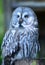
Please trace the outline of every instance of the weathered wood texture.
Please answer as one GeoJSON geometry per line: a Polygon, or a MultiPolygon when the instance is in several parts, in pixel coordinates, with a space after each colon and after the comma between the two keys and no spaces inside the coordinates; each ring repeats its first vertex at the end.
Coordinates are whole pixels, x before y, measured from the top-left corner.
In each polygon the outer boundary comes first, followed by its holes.
{"type": "Polygon", "coordinates": [[[22,59],[24,60],[19,60],[15,62],[15,65],[39,65],[38,60],[27,60],[29,59],[26,60],[22,59]]]}
{"type": "Polygon", "coordinates": [[[5,21],[5,29],[8,29],[9,27],[9,25],[11,17],[11,0],[6,0],[2,1],[4,2],[4,9],[5,21]]]}

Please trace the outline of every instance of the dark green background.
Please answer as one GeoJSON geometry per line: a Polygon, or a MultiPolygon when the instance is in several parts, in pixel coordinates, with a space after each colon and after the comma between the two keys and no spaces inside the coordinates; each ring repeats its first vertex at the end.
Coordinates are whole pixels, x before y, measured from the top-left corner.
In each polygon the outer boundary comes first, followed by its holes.
{"type": "Polygon", "coordinates": [[[1,65],[2,60],[1,59],[2,59],[1,52],[1,47],[2,41],[4,34],[4,15],[3,4],[3,0],[0,0],[0,64],[1,65]]]}

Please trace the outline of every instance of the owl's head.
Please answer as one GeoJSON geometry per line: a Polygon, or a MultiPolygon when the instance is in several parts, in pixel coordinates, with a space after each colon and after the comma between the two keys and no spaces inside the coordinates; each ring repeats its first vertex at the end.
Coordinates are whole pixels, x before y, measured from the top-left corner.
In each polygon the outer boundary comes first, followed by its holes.
{"type": "Polygon", "coordinates": [[[15,9],[12,15],[10,27],[13,28],[20,28],[18,27],[22,28],[26,28],[29,27],[27,28],[32,27],[37,27],[38,24],[36,15],[32,9],[27,7],[17,7],[19,8],[15,9]]]}

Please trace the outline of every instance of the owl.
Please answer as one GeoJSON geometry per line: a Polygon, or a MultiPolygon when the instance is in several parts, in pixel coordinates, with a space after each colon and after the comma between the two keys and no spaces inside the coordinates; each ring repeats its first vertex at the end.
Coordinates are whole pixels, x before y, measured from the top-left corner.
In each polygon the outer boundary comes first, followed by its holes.
{"type": "Polygon", "coordinates": [[[27,58],[34,59],[37,57],[37,54],[40,49],[40,47],[38,39],[39,34],[38,33],[38,24],[37,17],[33,10],[31,8],[25,7],[19,7],[13,11],[10,23],[9,28],[6,33],[3,39],[2,46],[1,45],[2,52],[3,62],[2,60],[2,65],[12,65],[12,64],[14,61],[27,58]]]}

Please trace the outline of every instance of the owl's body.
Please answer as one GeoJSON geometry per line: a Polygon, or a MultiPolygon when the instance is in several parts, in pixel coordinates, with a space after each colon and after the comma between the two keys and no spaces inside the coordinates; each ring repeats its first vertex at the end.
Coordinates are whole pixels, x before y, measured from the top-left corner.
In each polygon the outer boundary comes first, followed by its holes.
{"type": "Polygon", "coordinates": [[[32,59],[36,58],[37,54],[38,50],[39,52],[39,47],[38,34],[38,25],[37,18],[35,14],[32,9],[24,7],[20,7],[18,8],[15,10],[14,10],[11,21],[9,29],[6,33],[4,39],[3,38],[2,49],[2,55],[4,60],[3,61],[4,65],[6,65],[5,62],[5,61],[9,61],[4,59],[7,57],[8,58],[9,56],[10,61],[8,65],[10,65],[14,62],[13,61],[25,58],[29,58],[32,59]]]}

